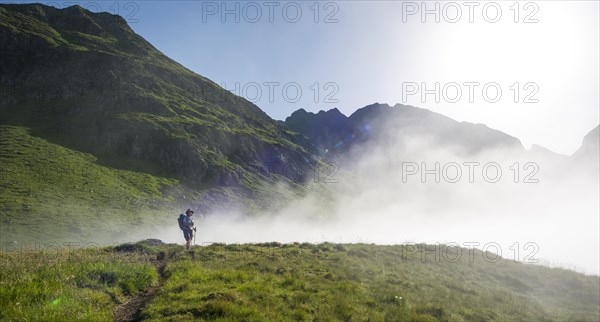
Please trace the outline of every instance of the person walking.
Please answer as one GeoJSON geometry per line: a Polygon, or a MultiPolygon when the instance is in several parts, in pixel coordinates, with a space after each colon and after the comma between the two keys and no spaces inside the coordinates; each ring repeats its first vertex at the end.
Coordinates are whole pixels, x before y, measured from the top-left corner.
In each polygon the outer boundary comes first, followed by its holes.
{"type": "Polygon", "coordinates": [[[180,215],[178,219],[179,224],[180,228],[183,232],[186,243],[186,249],[189,250],[196,229],[194,226],[193,217],[194,211],[188,208],[185,213],[180,215]]]}

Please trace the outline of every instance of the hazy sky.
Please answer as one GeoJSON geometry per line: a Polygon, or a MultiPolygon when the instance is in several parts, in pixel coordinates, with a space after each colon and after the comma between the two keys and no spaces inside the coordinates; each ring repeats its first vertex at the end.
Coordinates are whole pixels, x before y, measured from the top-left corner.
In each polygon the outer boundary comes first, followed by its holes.
{"type": "MultiPolygon", "coordinates": [[[[513,1],[459,2],[420,2],[364,1],[313,2],[172,1],[104,2],[79,2],[92,11],[118,12],[128,20],[132,28],[164,53],[194,71],[253,101],[275,119],[283,119],[299,108],[314,111],[336,107],[348,115],[358,108],[376,102],[393,104],[404,103],[433,110],[461,121],[483,123],[519,138],[526,147],[536,143],[559,153],[571,154],[578,148],[584,135],[599,123],[599,1],[547,1],[519,2],[516,6],[513,1]],[[424,90],[430,91],[422,98],[424,90]]],[[[52,4],[62,8],[76,2],[58,2],[52,4]]]]}

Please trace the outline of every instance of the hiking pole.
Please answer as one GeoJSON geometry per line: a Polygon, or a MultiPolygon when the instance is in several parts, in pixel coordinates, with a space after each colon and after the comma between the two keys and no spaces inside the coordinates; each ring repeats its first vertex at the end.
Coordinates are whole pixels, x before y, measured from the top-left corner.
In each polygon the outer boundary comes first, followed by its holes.
{"type": "Polygon", "coordinates": [[[194,233],[193,238],[193,244],[195,247],[196,233],[196,227],[193,228],[194,233]]]}

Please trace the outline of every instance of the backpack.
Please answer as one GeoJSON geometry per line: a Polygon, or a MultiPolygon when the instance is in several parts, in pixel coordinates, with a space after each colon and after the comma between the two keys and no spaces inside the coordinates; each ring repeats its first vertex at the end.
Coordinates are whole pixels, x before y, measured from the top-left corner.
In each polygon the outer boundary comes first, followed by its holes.
{"type": "Polygon", "coordinates": [[[183,214],[181,214],[178,219],[179,228],[182,230],[184,230],[185,227],[183,226],[183,222],[185,215],[183,214]]]}

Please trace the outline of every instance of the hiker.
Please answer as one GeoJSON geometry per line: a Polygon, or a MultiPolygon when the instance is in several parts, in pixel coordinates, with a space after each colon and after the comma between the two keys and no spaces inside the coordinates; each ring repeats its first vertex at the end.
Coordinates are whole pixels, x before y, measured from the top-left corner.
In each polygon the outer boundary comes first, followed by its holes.
{"type": "Polygon", "coordinates": [[[178,220],[180,228],[183,231],[184,237],[186,241],[186,249],[188,249],[189,250],[195,230],[194,223],[192,217],[194,213],[194,211],[190,209],[187,209],[185,213],[180,215],[178,220]]]}

